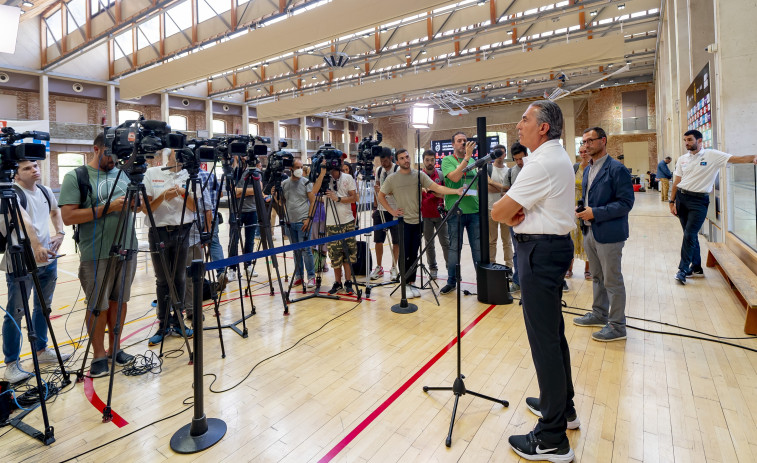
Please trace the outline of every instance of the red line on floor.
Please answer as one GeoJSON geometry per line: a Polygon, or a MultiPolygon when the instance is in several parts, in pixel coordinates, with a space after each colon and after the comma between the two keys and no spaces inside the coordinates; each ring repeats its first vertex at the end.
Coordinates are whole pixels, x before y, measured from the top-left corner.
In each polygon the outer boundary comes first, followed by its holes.
{"type": "MultiPolygon", "coordinates": [[[[319,463],[329,462],[335,457],[396,400],[432,366],[457,343],[457,337],[455,337],[397,390],[351,431],[324,456],[319,461],[319,463]]],[[[491,305],[466,327],[461,333],[461,337],[476,325],[487,315],[491,312],[495,305],[491,305]]]]}

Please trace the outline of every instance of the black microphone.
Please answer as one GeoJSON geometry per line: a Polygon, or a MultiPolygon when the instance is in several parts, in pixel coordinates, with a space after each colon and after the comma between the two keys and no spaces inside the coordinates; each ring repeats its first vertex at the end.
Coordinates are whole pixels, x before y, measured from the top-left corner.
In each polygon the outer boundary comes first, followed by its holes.
{"type": "Polygon", "coordinates": [[[585,205],[583,199],[577,201],[577,206],[575,212],[580,213],[584,211],[585,209],[585,205]]]}
{"type": "Polygon", "coordinates": [[[499,149],[477,160],[474,164],[470,164],[463,170],[463,174],[464,174],[472,170],[480,167],[484,165],[490,161],[492,161],[500,157],[504,154],[504,150],[499,149]]]}

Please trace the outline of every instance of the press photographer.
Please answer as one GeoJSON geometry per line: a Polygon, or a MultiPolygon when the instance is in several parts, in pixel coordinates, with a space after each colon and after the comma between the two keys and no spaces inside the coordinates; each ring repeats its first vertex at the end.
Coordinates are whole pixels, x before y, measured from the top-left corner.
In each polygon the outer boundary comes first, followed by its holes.
{"type": "MultiPolygon", "coordinates": [[[[321,193],[326,198],[326,235],[330,236],[353,231],[355,226],[350,204],[357,201],[356,184],[354,177],[341,173],[342,152],[333,148],[330,144],[326,144],[319,150],[313,163],[312,174],[319,172],[309,196],[311,203],[316,201],[315,192],[321,193]],[[329,176],[325,176],[328,170],[329,176]]],[[[328,243],[328,251],[335,274],[335,282],[329,294],[343,293],[349,295],[353,295],[351,264],[357,262],[357,246],[355,237],[328,243]],[[342,267],[344,271],[345,283],[342,285],[342,267]]]]}
{"type": "MultiPolygon", "coordinates": [[[[282,182],[280,190],[283,194],[282,210],[284,210],[287,219],[288,233],[292,244],[310,240],[309,219],[309,214],[312,204],[310,197],[313,187],[309,179],[303,177],[303,165],[301,159],[294,159],[293,164],[292,176],[282,182]]],[[[314,260],[311,247],[294,251],[295,259],[295,268],[292,286],[300,286],[303,282],[303,260],[305,270],[307,274],[307,287],[312,288],[316,286],[314,260]]],[[[280,202],[282,198],[278,198],[280,202]]]]}

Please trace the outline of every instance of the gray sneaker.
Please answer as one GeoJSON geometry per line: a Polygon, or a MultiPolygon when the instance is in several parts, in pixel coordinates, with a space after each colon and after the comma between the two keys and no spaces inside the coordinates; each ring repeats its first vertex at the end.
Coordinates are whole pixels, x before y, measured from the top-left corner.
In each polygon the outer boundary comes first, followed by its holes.
{"type": "Polygon", "coordinates": [[[436,280],[438,275],[438,269],[430,269],[430,279],[432,280],[436,280]]]}
{"type": "Polygon", "coordinates": [[[592,334],[592,338],[597,341],[604,342],[618,341],[626,339],[626,329],[618,327],[608,323],[599,331],[592,334]]]}
{"type": "Polygon", "coordinates": [[[520,287],[517,283],[511,282],[509,291],[512,293],[519,292],[520,292],[521,288],[520,287]]]}
{"type": "Polygon", "coordinates": [[[589,327],[594,326],[603,327],[608,323],[598,317],[592,312],[589,312],[584,315],[573,319],[574,325],[581,326],[589,327]]]}

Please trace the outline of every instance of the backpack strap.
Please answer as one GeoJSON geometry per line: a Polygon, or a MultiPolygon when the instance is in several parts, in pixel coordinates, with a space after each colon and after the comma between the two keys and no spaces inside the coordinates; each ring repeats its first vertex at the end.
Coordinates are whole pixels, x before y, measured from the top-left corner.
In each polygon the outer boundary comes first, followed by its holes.
{"type": "MultiPolygon", "coordinates": [[[[92,187],[90,183],[88,170],[86,165],[83,165],[76,168],[75,172],[80,193],[80,200],[79,204],[80,208],[83,207],[86,202],[87,197],[92,195],[93,191],[92,187]]],[[[91,201],[93,209],[94,209],[94,201],[91,201]]]]}
{"type": "Polygon", "coordinates": [[[19,204],[22,208],[26,210],[27,208],[27,199],[25,194],[19,185],[15,184],[12,185],[17,194],[19,204]]]}
{"type": "Polygon", "coordinates": [[[47,193],[47,188],[41,185],[38,185],[38,187],[41,191],[47,202],[49,212],[51,212],[52,211],[51,198],[48,192],[47,193]]]}

